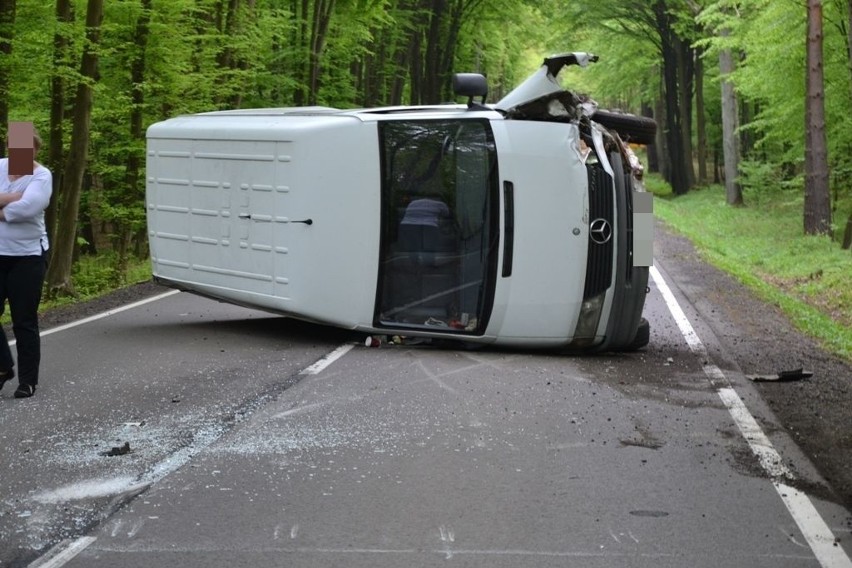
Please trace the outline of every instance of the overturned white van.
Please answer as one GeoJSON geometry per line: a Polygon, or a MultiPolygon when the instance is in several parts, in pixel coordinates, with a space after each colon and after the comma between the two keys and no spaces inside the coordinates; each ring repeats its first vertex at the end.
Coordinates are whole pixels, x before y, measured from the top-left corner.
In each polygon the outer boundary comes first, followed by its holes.
{"type": "Polygon", "coordinates": [[[147,217],[154,278],[163,284],[218,299],[310,321],[371,333],[437,338],[527,347],[560,347],[595,350],[637,349],[648,343],[648,326],[642,317],[650,259],[650,195],[635,190],[625,139],[640,143],[652,142],[654,121],[595,110],[593,103],[561,88],[554,78],[564,64],[586,64],[593,56],[575,53],[547,58],[541,69],[495,106],[473,101],[486,93],[483,77],[469,74],[455,76],[456,93],[470,97],[469,104],[344,110],[319,107],[225,111],[177,117],[152,125],[147,132],[147,217]]]}

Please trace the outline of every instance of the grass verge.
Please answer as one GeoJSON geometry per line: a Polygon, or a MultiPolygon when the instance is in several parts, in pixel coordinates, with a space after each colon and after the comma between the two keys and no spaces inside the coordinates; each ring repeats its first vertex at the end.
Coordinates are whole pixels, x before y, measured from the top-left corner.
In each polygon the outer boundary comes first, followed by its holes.
{"type": "Polygon", "coordinates": [[[691,190],[687,195],[675,197],[666,183],[650,175],[645,184],[655,195],[654,215],[668,226],[689,239],[706,261],[725,271],[756,292],[759,297],[779,307],[799,330],[818,340],[828,350],[852,362],[852,254],[827,237],[804,236],[803,231],[803,195],[796,191],[757,192],[744,194],[746,206],[737,208],[726,205],[724,187],[713,186],[691,190]]]}

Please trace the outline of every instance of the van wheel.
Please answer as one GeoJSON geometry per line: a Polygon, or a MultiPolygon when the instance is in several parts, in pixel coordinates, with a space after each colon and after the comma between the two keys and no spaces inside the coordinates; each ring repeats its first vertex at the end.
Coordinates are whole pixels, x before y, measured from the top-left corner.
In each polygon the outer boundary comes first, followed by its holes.
{"type": "Polygon", "coordinates": [[[645,144],[653,144],[655,140],[657,125],[655,120],[651,118],[622,112],[607,110],[597,109],[592,116],[592,120],[618,133],[623,140],[630,143],[645,144]]]}
{"type": "Polygon", "coordinates": [[[632,351],[636,351],[647,346],[650,340],[650,326],[648,321],[644,318],[642,318],[639,324],[636,335],[632,342],[623,349],[628,352],[632,351]]]}

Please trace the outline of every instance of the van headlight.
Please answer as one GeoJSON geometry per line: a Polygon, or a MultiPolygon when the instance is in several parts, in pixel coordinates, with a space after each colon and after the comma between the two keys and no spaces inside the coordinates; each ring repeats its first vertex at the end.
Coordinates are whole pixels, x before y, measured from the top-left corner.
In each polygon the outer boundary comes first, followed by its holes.
{"type": "Polygon", "coordinates": [[[594,340],[599,323],[604,301],[605,294],[601,294],[583,302],[574,334],[574,340],[572,344],[580,340],[594,340]]]}

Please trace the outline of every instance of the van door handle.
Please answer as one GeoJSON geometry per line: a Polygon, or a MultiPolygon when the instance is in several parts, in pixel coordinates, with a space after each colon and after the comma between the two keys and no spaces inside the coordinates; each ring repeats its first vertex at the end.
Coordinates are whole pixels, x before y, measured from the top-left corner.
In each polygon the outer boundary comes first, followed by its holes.
{"type": "Polygon", "coordinates": [[[251,214],[249,213],[239,213],[238,216],[238,218],[243,219],[251,219],[251,214]]]}

